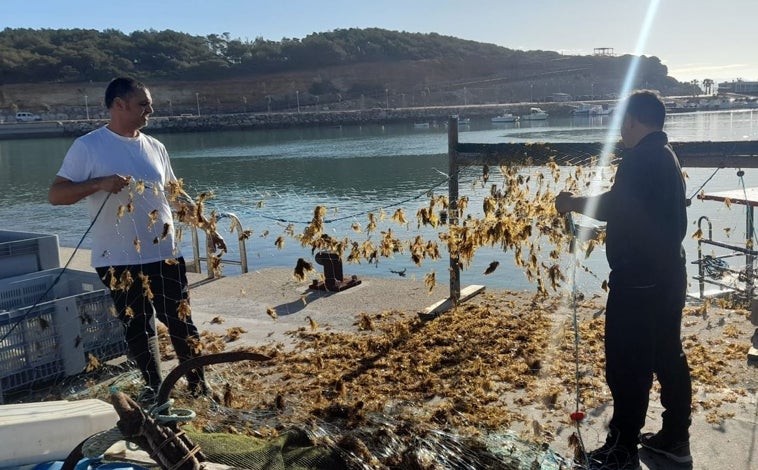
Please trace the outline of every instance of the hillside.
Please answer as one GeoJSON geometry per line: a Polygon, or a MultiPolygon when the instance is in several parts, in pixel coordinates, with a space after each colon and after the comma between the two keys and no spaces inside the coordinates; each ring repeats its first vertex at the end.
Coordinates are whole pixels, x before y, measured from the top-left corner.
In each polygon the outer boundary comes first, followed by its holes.
{"type": "MultiPolygon", "coordinates": [[[[158,115],[283,111],[331,109],[356,109],[442,106],[551,100],[554,93],[566,93],[578,99],[612,97],[619,89],[633,56],[567,56],[548,51],[521,51],[434,34],[405,33],[375,29],[352,29],[313,34],[301,40],[264,41],[261,37],[249,43],[216,35],[201,37],[170,31],[144,31],[127,35],[116,31],[4,29],[0,34],[0,115],[12,116],[16,110],[32,111],[58,119],[96,117],[103,112],[100,102],[104,86],[111,77],[121,74],[133,74],[151,85],[158,115]]],[[[635,88],[653,88],[665,94],[683,94],[691,91],[691,85],[675,81],[657,57],[642,57],[635,88]]]]}

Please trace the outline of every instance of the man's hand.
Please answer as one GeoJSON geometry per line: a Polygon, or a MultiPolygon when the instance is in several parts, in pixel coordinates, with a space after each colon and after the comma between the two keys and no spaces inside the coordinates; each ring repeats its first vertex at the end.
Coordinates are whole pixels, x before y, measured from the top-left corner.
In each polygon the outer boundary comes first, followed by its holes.
{"type": "Polygon", "coordinates": [[[73,204],[90,195],[100,191],[116,194],[125,188],[131,182],[131,176],[113,175],[93,178],[80,182],[74,182],[60,176],[56,176],[48,192],[48,198],[51,204],[56,205],[66,205],[73,204]]]}
{"type": "Polygon", "coordinates": [[[123,176],[116,174],[112,175],[98,178],[97,184],[100,190],[115,194],[120,192],[124,187],[128,186],[131,180],[131,176],[123,176]]]}
{"type": "Polygon", "coordinates": [[[568,212],[576,211],[576,200],[572,192],[563,191],[559,193],[555,200],[555,208],[560,214],[564,214],[568,212]]]}

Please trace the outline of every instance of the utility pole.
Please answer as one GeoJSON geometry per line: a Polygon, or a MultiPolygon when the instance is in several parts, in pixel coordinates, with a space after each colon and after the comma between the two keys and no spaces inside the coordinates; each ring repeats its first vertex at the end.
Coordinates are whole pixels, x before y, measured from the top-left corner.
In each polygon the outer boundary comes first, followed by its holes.
{"type": "Polygon", "coordinates": [[[197,116],[200,116],[200,110],[199,97],[199,93],[197,92],[195,93],[196,97],[196,102],[197,112],[197,116]]]}

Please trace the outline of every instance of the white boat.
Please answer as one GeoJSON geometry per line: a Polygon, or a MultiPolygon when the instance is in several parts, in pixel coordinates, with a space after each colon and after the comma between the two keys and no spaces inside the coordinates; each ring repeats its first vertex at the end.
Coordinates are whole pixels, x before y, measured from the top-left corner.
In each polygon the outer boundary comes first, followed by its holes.
{"type": "Polygon", "coordinates": [[[590,111],[590,115],[593,116],[601,116],[610,115],[614,112],[614,108],[613,106],[605,105],[601,105],[603,106],[598,105],[590,111]]]}
{"type": "Polygon", "coordinates": [[[428,129],[430,128],[430,124],[427,122],[424,122],[420,123],[414,123],[414,128],[417,129],[428,129]]]}
{"type": "Polygon", "coordinates": [[[602,110],[602,107],[598,105],[593,105],[585,103],[581,103],[580,105],[572,110],[572,116],[588,116],[598,114],[598,110],[602,110]]]}
{"type": "Polygon", "coordinates": [[[548,113],[536,107],[531,107],[529,113],[521,116],[521,120],[531,121],[540,120],[545,120],[549,117],[548,113]]]}
{"type": "Polygon", "coordinates": [[[491,122],[494,123],[511,123],[519,121],[519,117],[514,115],[511,113],[504,113],[501,115],[499,115],[495,117],[491,118],[491,122]]]}

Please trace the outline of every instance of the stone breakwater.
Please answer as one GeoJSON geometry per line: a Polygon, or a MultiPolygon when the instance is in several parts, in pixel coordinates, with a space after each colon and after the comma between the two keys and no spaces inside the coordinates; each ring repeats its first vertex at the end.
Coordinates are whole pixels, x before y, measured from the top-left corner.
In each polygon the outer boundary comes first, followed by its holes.
{"type": "MultiPolygon", "coordinates": [[[[152,133],[191,132],[234,130],[272,129],[298,127],[319,127],[396,123],[426,123],[444,125],[452,114],[475,119],[488,119],[506,110],[518,115],[528,112],[530,104],[508,105],[489,105],[458,107],[395,108],[376,108],[361,110],[276,113],[255,113],[166,116],[153,116],[145,132],[152,133]]],[[[91,120],[47,121],[24,123],[8,123],[0,125],[0,139],[80,136],[106,124],[108,120],[98,119],[91,120]]],[[[541,107],[553,116],[569,116],[572,108],[563,104],[543,105],[541,107]]]]}

